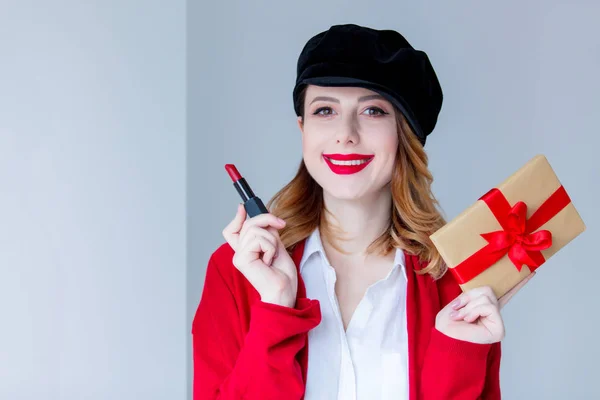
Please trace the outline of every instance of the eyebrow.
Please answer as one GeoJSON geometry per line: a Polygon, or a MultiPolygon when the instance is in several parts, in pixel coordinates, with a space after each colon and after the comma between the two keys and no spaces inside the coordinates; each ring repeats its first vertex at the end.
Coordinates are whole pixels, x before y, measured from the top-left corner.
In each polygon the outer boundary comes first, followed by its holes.
{"type": "MultiPolygon", "coordinates": [[[[336,103],[340,103],[340,102],[337,98],[325,96],[317,96],[312,100],[310,104],[311,104],[317,101],[328,101],[336,103]]],[[[375,99],[385,100],[384,97],[378,94],[372,94],[374,95],[369,95],[361,97],[357,101],[362,102],[375,99]]]]}

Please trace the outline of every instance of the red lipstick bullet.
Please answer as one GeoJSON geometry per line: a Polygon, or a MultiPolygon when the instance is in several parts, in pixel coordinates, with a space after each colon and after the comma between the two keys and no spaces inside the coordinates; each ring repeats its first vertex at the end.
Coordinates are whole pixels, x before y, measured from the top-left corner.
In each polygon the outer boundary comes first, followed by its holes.
{"type": "Polygon", "coordinates": [[[244,206],[249,217],[253,217],[260,214],[268,213],[267,209],[260,198],[256,196],[246,181],[241,175],[234,164],[226,164],[225,168],[234,183],[233,184],[242,199],[244,203],[244,206]]]}

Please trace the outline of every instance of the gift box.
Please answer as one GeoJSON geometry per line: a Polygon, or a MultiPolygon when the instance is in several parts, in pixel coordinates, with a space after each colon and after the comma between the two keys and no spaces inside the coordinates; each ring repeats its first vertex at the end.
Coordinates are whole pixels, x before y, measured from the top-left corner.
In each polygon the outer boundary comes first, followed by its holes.
{"type": "Polygon", "coordinates": [[[566,191],[545,156],[537,155],[502,183],[489,191],[455,218],[430,236],[434,244],[463,292],[476,287],[490,285],[499,298],[538,268],[553,255],[585,230],[585,225],[566,191]]]}

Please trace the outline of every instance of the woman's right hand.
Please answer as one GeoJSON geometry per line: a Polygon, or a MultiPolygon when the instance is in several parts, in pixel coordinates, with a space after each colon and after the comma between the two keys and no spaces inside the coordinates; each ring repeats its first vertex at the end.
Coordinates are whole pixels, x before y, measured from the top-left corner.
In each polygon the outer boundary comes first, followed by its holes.
{"type": "Polygon", "coordinates": [[[262,301],[288,307],[295,307],[297,288],[297,270],[295,264],[286,250],[277,231],[285,226],[285,222],[271,214],[261,214],[246,220],[246,210],[240,203],[235,217],[223,230],[223,236],[234,251],[233,264],[240,271],[259,293],[262,301]]]}

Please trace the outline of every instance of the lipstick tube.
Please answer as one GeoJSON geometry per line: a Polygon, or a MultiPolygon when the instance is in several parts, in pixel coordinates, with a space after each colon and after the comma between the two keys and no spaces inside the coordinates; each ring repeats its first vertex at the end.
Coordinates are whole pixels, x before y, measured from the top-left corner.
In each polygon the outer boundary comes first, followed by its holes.
{"type": "Polygon", "coordinates": [[[260,214],[268,213],[267,209],[260,198],[255,195],[245,178],[240,175],[234,164],[226,164],[225,167],[233,182],[235,188],[242,199],[244,206],[249,217],[253,217],[260,214]]]}

